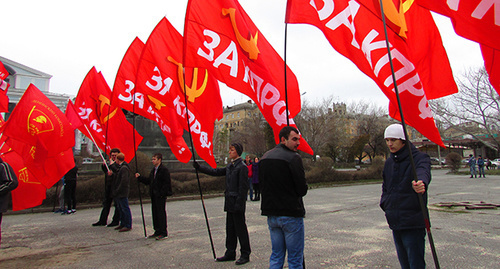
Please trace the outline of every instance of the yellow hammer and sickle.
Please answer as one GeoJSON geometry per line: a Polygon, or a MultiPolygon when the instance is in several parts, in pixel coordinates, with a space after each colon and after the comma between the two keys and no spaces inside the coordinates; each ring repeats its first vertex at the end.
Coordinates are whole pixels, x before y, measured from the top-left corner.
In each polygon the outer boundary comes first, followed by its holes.
{"type": "Polygon", "coordinates": [[[100,110],[101,114],[100,118],[100,122],[104,124],[105,123],[114,116],[117,112],[117,109],[119,108],[116,108],[105,116],[103,116],[105,113],[104,109],[105,105],[110,105],[110,100],[106,97],[102,95],[99,96],[100,106],[100,110]]]}
{"type": "Polygon", "coordinates": [[[151,96],[147,95],[148,99],[155,105],[155,109],[159,111],[160,110],[164,107],[167,106],[159,100],[151,96]]]}
{"type": "Polygon", "coordinates": [[[203,93],[206,88],[208,81],[208,72],[206,69],[204,79],[202,86],[198,89],[197,87],[198,81],[197,82],[198,76],[198,68],[194,68],[193,71],[192,83],[191,87],[186,86],[187,90],[185,90],[184,86],[185,86],[183,74],[183,64],[178,62],[170,56],[168,56],[167,59],[178,66],[178,77],[180,85],[181,88],[183,92],[185,92],[188,97],[188,101],[192,103],[194,103],[196,98],[202,95],[203,93]]]}
{"type": "Polygon", "coordinates": [[[229,15],[233,29],[235,33],[238,42],[241,48],[249,54],[249,58],[252,60],[256,60],[257,59],[260,52],[257,46],[258,32],[256,32],[255,36],[252,37],[251,32],[250,35],[250,40],[245,39],[240,33],[236,24],[235,13],[235,9],[233,8],[229,8],[227,9],[223,8],[221,13],[225,16],[229,15]]]}
{"type": "Polygon", "coordinates": [[[400,30],[398,34],[402,37],[407,38],[406,33],[408,30],[404,14],[410,9],[414,1],[415,0],[408,0],[404,2],[400,1],[399,12],[394,4],[393,0],[382,0],[384,8],[384,13],[390,21],[400,27],[400,30]]]}

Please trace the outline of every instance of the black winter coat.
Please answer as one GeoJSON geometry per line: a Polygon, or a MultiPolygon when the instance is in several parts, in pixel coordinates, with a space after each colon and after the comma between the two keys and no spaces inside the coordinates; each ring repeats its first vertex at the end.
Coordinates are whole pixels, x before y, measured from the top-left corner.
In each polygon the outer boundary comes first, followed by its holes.
{"type": "MultiPolygon", "coordinates": [[[[383,172],[382,194],[380,204],[380,206],[384,212],[389,226],[393,230],[401,230],[408,229],[425,228],[425,225],[418,195],[413,189],[412,184],[413,178],[408,149],[406,145],[394,154],[391,153],[390,157],[386,160],[383,172]]],[[[417,176],[418,180],[424,181],[426,191],[423,195],[425,206],[427,211],[427,192],[431,177],[430,169],[431,165],[429,155],[418,151],[413,144],[410,144],[416,169],[417,176]]]]}
{"type": "Polygon", "coordinates": [[[114,179],[114,182],[112,188],[112,197],[115,198],[128,198],[129,193],[130,189],[130,169],[129,165],[125,162],[123,162],[123,163],[119,165],[119,169],[118,173],[114,179]]]}
{"type": "Polygon", "coordinates": [[[151,171],[149,177],[139,176],[138,179],[141,182],[147,185],[150,185],[150,197],[160,197],[164,198],[168,196],[172,195],[171,179],[170,174],[168,168],[161,163],[158,167],[155,178],[155,167],[151,171]]]}
{"type": "Polygon", "coordinates": [[[248,169],[244,162],[239,158],[234,161],[224,168],[218,168],[214,169],[210,167],[202,166],[199,169],[200,172],[210,175],[215,176],[226,176],[226,183],[225,196],[224,211],[233,213],[240,212],[245,212],[246,206],[246,198],[249,187],[248,174],[248,169]]]}

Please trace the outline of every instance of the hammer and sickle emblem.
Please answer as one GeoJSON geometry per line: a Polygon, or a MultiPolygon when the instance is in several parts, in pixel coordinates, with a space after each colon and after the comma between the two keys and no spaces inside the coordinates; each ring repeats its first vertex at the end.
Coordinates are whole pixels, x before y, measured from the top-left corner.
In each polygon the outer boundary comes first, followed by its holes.
{"type": "Polygon", "coordinates": [[[252,37],[251,32],[250,35],[250,39],[248,40],[241,35],[236,24],[235,13],[235,9],[233,8],[229,8],[227,9],[223,8],[221,13],[225,16],[229,15],[230,20],[238,42],[241,48],[249,54],[249,58],[252,60],[256,60],[257,59],[260,52],[257,46],[258,32],[256,32],[255,36],[252,37]]]}
{"type": "Polygon", "coordinates": [[[100,106],[100,121],[103,125],[117,113],[118,108],[116,108],[112,111],[111,112],[107,111],[105,113],[104,109],[105,105],[111,106],[110,105],[110,100],[106,97],[102,95],[99,96],[100,106]]]}
{"type": "Polygon", "coordinates": [[[157,99],[149,95],[147,95],[148,99],[154,104],[156,110],[160,111],[162,108],[166,106],[164,103],[157,99]]]}
{"type": "Polygon", "coordinates": [[[393,0],[382,0],[384,8],[384,14],[391,22],[400,27],[399,36],[406,38],[406,33],[408,30],[404,14],[409,10],[414,2],[414,0],[408,0],[403,3],[403,0],[399,0],[400,5],[399,6],[399,12],[394,4],[393,0]]]}
{"type": "Polygon", "coordinates": [[[194,68],[193,71],[192,83],[191,87],[185,86],[183,72],[183,64],[178,62],[170,56],[168,56],[167,59],[178,66],[178,77],[180,85],[181,88],[183,92],[185,92],[188,97],[188,101],[192,103],[194,103],[195,99],[203,94],[203,93],[206,88],[208,81],[208,72],[206,69],[204,78],[203,83],[200,88],[197,88],[198,84],[198,68],[194,68]],[[185,91],[185,87],[187,88],[185,91]]]}

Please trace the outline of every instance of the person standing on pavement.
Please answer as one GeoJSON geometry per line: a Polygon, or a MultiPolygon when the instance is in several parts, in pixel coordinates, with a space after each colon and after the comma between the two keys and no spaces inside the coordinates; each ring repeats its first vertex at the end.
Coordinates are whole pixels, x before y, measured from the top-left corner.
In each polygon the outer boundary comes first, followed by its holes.
{"type": "Polygon", "coordinates": [[[261,214],[267,217],[268,226],[272,245],[272,253],[270,257],[269,264],[271,269],[279,268],[283,268],[286,253],[288,253],[288,265],[290,269],[304,268],[304,224],[305,210],[303,201],[303,197],[307,194],[308,186],[306,182],[304,169],[301,157],[297,152],[300,141],[300,135],[298,130],[294,127],[286,126],[280,131],[279,135],[280,143],[273,149],[265,153],[259,162],[259,183],[262,197],[261,208],[261,214]]]}
{"type": "Polygon", "coordinates": [[[5,162],[0,158],[0,244],[1,242],[1,226],[3,213],[8,210],[9,194],[12,190],[16,189],[18,185],[18,180],[16,175],[13,169],[9,164],[5,162]]]}
{"type": "Polygon", "coordinates": [[[151,200],[153,224],[155,232],[147,238],[154,238],[157,240],[168,238],[167,224],[166,203],[167,196],[172,195],[171,180],[169,170],[162,162],[162,153],[157,153],[153,155],[152,160],[154,167],[151,171],[148,177],[141,176],[138,172],[134,175],[139,181],[149,186],[151,200]]]}
{"type": "Polygon", "coordinates": [[[120,225],[114,229],[120,232],[126,232],[132,230],[132,217],[128,201],[128,197],[130,189],[130,170],[129,166],[125,161],[125,156],[122,152],[116,155],[116,162],[118,165],[119,169],[114,182],[113,185],[112,195],[117,206],[120,211],[120,225]]]}
{"type": "Polygon", "coordinates": [[[481,155],[478,155],[477,163],[478,169],[478,173],[480,178],[481,176],[482,175],[485,179],[484,164],[485,164],[484,160],[483,160],[481,155]]]}
{"type": "Polygon", "coordinates": [[[120,211],[117,207],[116,202],[114,205],[114,214],[112,218],[112,222],[109,224],[107,224],[108,216],[113,202],[112,191],[114,179],[119,170],[119,166],[116,162],[116,157],[120,152],[119,148],[114,148],[110,150],[110,158],[108,161],[108,165],[102,164],[102,169],[105,174],[105,190],[103,204],[102,202],[103,207],[98,221],[91,226],[102,226],[113,227],[119,225],[120,217],[120,211]]]}
{"type": "Polygon", "coordinates": [[[259,178],[259,160],[256,156],[252,165],[252,180],[251,184],[253,185],[254,194],[254,198],[255,197],[253,201],[260,201],[260,197],[259,178]]]}
{"type": "Polygon", "coordinates": [[[64,177],[64,201],[67,205],[67,210],[61,214],[71,214],[76,212],[76,192],[77,178],[78,168],[76,164],[75,163],[75,167],[74,167],[67,172],[64,177]]]}
{"type": "Polygon", "coordinates": [[[382,193],[380,203],[380,207],[384,211],[389,227],[392,231],[398,259],[402,268],[418,269],[425,268],[425,224],[423,214],[418,195],[422,194],[423,200],[425,204],[425,210],[427,210],[427,192],[431,177],[430,171],[431,167],[430,156],[419,151],[410,141],[406,141],[402,125],[400,124],[392,124],[385,129],[384,137],[390,153],[390,157],[386,160],[383,172],[383,176],[382,193]],[[415,165],[417,179],[414,181],[410,159],[410,154],[412,154],[415,165]],[[411,153],[409,149],[407,143],[410,143],[411,153]]]}
{"type": "Polygon", "coordinates": [[[476,165],[476,161],[475,157],[471,154],[469,156],[468,164],[470,168],[470,178],[477,177],[476,165]]]}
{"type": "Polygon", "coordinates": [[[201,166],[196,162],[193,162],[193,167],[203,173],[214,176],[221,176],[225,175],[226,179],[226,184],[224,206],[224,211],[226,211],[226,250],[224,256],[216,258],[216,262],[233,261],[236,259],[236,252],[237,242],[239,239],[241,256],[235,263],[238,265],[244,264],[249,262],[249,258],[251,251],[248,232],[245,219],[246,199],[249,186],[248,175],[248,170],[242,158],[240,157],[243,151],[243,146],[239,143],[232,143],[229,148],[229,156],[231,163],[224,168],[218,168],[214,169],[209,167],[201,166]]]}

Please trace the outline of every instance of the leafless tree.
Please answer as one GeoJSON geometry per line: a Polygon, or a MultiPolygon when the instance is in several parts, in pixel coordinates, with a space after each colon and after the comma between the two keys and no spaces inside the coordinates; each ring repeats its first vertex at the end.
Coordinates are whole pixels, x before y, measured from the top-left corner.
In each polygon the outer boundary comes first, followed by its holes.
{"type": "Polygon", "coordinates": [[[443,123],[444,127],[453,128],[458,131],[469,135],[482,142],[487,146],[498,151],[500,148],[500,142],[497,136],[499,132],[500,122],[500,98],[488,80],[488,75],[484,68],[479,69],[470,70],[458,81],[459,93],[437,100],[432,100],[430,103],[431,107],[435,114],[435,119],[443,123]]]}

